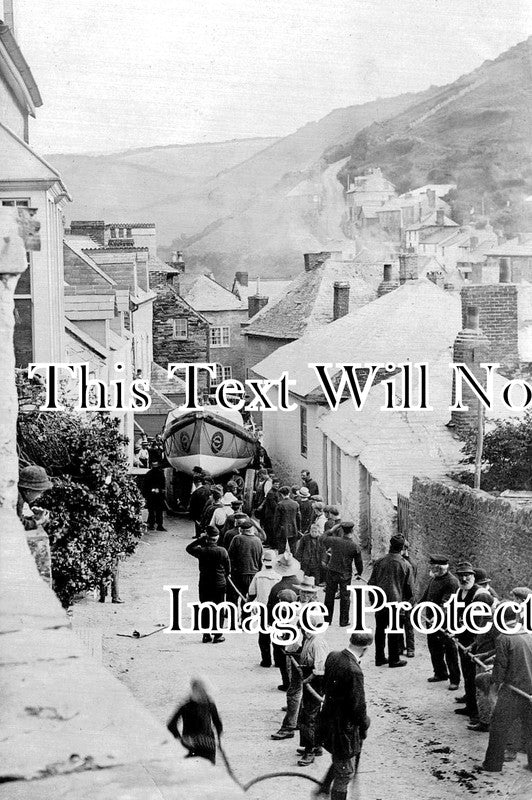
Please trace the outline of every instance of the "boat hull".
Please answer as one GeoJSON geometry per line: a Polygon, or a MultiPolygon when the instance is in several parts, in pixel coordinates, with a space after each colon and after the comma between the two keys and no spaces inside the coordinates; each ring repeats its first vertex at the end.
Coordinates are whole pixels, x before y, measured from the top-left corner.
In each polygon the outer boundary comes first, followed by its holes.
{"type": "Polygon", "coordinates": [[[176,414],[172,411],[168,417],[163,436],[166,456],[170,464],[177,470],[191,475],[194,467],[200,467],[213,476],[219,475],[234,469],[238,470],[246,467],[255,456],[257,444],[255,438],[241,425],[207,408],[202,410],[176,414]]]}

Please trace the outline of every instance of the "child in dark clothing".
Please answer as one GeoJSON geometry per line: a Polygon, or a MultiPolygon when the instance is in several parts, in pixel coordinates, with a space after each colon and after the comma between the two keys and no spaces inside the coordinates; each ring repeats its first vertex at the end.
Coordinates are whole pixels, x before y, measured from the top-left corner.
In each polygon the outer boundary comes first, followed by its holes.
{"type": "Polygon", "coordinates": [[[184,747],[189,751],[187,757],[192,757],[196,756],[204,758],[215,764],[216,754],[216,742],[215,731],[220,737],[223,727],[216,706],[208,694],[204,683],[198,679],[192,679],[191,684],[191,690],[189,698],[177,708],[166,726],[174,737],[180,740],[184,747]],[[182,730],[179,732],[178,723],[182,719],[182,730]]]}

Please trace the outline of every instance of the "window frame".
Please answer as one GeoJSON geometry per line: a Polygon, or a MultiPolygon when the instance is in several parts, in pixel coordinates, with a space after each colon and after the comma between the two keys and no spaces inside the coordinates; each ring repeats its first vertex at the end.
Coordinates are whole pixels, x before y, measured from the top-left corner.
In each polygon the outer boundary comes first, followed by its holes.
{"type": "Polygon", "coordinates": [[[211,348],[222,348],[231,346],[231,331],[230,326],[220,325],[213,325],[209,327],[209,343],[211,348]],[[220,341],[217,343],[213,341],[213,335],[215,332],[219,332],[220,341]],[[224,330],[226,333],[226,337],[227,341],[224,341],[224,330]]]}
{"type": "Polygon", "coordinates": [[[172,319],[172,336],[173,340],[182,341],[188,341],[188,319],[185,317],[176,317],[172,319]],[[184,335],[178,335],[176,329],[176,322],[184,323],[185,331],[184,335]]]}

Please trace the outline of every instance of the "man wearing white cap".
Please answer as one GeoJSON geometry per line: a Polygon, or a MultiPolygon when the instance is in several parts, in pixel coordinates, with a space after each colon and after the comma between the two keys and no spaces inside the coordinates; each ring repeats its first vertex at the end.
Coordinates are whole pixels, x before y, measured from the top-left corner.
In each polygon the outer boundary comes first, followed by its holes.
{"type": "MultiPolygon", "coordinates": [[[[293,556],[288,547],[277,559],[275,568],[277,573],[281,576],[280,580],[272,587],[267,604],[269,623],[273,621],[273,609],[279,601],[279,597],[280,593],[286,590],[290,590],[296,593],[301,575],[300,563],[293,556]]],[[[274,663],[278,667],[281,674],[282,683],[278,686],[279,690],[287,691],[289,681],[286,666],[286,661],[284,647],[279,644],[273,644],[274,663]]]]}
{"type": "MultiPolygon", "coordinates": [[[[262,557],[262,569],[254,575],[248,590],[248,599],[257,601],[265,605],[267,604],[273,586],[278,583],[281,577],[274,569],[275,566],[276,556],[274,552],[270,550],[264,550],[262,557]]],[[[271,667],[272,663],[271,650],[271,642],[269,633],[258,633],[258,640],[261,655],[260,667],[271,667]]]]}

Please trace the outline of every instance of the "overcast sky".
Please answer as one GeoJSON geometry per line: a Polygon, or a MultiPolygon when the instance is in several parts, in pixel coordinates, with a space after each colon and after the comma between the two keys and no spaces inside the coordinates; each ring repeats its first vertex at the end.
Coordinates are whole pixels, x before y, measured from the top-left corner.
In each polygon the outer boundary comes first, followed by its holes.
{"type": "Polygon", "coordinates": [[[31,124],[31,143],[42,152],[121,150],[141,146],[212,141],[253,136],[286,135],[307,122],[319,119],[334,108],[450,82],[532,34],[532,2],[521,0],[14,0],[18,41],[38,83],[45,104],[31,124]]]}

